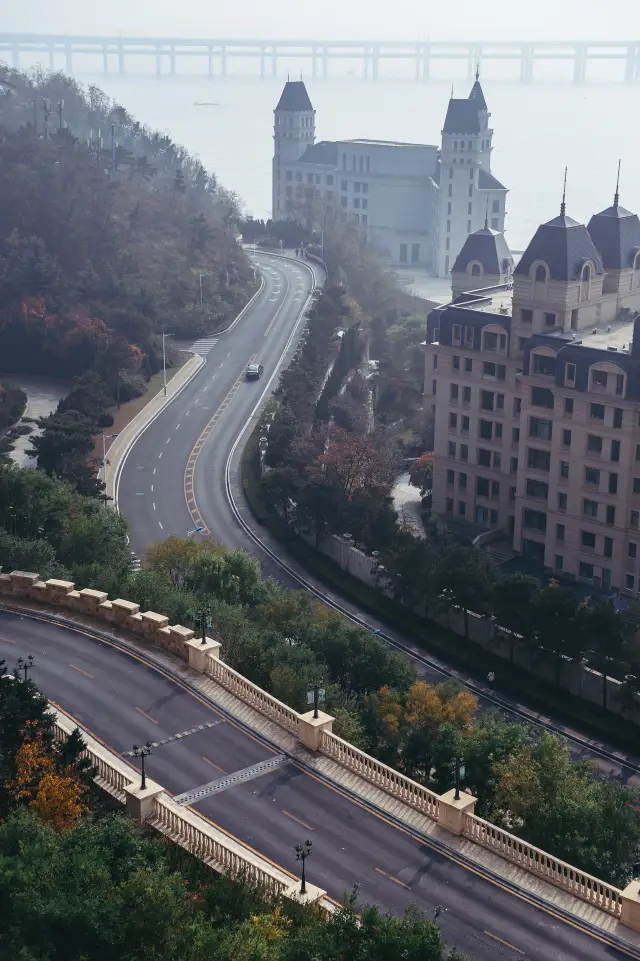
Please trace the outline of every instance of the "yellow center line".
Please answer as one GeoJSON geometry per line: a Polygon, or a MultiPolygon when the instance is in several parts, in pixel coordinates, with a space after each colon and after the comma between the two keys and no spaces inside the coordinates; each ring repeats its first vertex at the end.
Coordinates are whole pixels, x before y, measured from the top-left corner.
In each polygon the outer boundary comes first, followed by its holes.
{"type": "Polygon", "coordinates": [[[525,952],[510,943],[487,930],[484,930],[484,934],[505,946],[523,956],[525,955],[525,952]]]}
{"type": "Polygon", "coordinates": [[[152,717],[142,709],[136,705],[135,709],[142,715],[153,723],[157,725],[160,723],[157,720],[152,717]]]}
{"type": "Polygon", "coordinates": [[[267,336],[272,328],[277,316],[277,313],[272,319],[269,324],[265,331],[264,336],[265,337],[267,336]]]}
{"type": "Polygon", "coordinates": [[[204,761],[212,767],[217,770],[223,774],[226,774],[226,772],[223,768],[216,764],[208,758],[206,756],[202,756],[202,760],[204,761]]]}
{"type": "Polygon", "coordinates": [[[68,665],[76,671],[90,678],[94,678],[94,675],[79,667],[72,663],[68,665]]]}
{"type": "MultiPolygon", "coordinates": [[[[202,527],[202,534],[211,534],[207,526],[206,526],[199,510],[195,494],[195,471],[198,458],[204,444],[233,399],[244,379],[244,371],[238,378],[199,436],[189,455],[184,473],[183,484],[186,505],[195,527],[202,527]]],[[[257,359],[257,354],[253,354],[248,363],[252,363],[257,359]]]]}
{"type": "Polygon", "coordinates": [[[304,821],[298,818],[286,810],[282,809],[282,813],[305,828],[311,832],[315,829],[304,821]]]}
{"type": "Polygon", "coordinates": [[[397,884],[409,890],[409,885],[403,882],[399,879],[376,867],[375,870],[377,873],[383,876],[397,884]]]}

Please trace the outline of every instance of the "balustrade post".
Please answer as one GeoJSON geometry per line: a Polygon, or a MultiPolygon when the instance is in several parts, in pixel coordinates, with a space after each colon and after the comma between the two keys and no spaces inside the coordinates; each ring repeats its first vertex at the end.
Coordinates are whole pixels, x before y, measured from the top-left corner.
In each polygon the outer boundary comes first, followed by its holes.
{"type": "Polygon", "coordinates": [[[135,782],[124,786],[126,813],[140,825],[144,825],[153,814],[155,799],[165,790],[162,786],[147,778],[145,789],[140,789],[140,781],[137,777],[135,782]]]}
{"type": "Polygon", "coordinates": [[[439,812],[438,823],[452,833],[459,835],[463,834],[465,814],[474,814],[475,805],[478,799],[469,794],[462,793],[456,801],[455,797],[456,789],[451,789],[439,798],[439,812]]]}
{"type": "Polygon", "coordinates": [[[621,923],[635,931],[640,931],[640,879],[634,878],[625,888],[622,892],[621,901],[621,914],[620,919],[621,923]]]}
{"type": "Polygon", "coordinates": [[[320,750],[323,730],[328,733],[332,733],[333,717],[321,711],[318,711],[318,717],[314,718],[314,711],[312,710],[299,716],[298,725],[298,739],[308,748],[315,751],[320,750]]]}

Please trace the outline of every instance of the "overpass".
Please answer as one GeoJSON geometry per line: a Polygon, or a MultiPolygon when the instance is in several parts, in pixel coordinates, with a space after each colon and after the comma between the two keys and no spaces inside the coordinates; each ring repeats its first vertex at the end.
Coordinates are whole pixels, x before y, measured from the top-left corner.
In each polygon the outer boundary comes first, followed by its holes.
{"type": "Polygon", "coordinates": [[[313,78],[327,78],[338,62],[351,61],[365,80],[384,76],[383,65],[398,63],[410,64],[416,81],[429,81],[434,63],[460,61],[466,64],[469,79],[485,62],[517,63],[522,83],[532,83],[536,77],[536,70],[551,60],[572,64],[574,82],[581,83],[588,79],[588,66],[598,61],[620,66],[625,82],[640,82],[640,39],[611,41],[518,41],[425,41],[273,39],[197,38],[19,33],[2,32],[0,36],[0,57],[17,69],[28,60],[32,64],[34,55],[43,57],[42,66],[51,70],[64,69],[67,74],[73,74],[75,57],[90,57],[105,75],[114,72],[124,75],[142,61],[155,63],[155,76],[176,76],[184,71],[187,60],[203,68],[196,72],[211,78],[231,75],[278,76],[278,68],[288,61],[302,62],[313,78]]]}

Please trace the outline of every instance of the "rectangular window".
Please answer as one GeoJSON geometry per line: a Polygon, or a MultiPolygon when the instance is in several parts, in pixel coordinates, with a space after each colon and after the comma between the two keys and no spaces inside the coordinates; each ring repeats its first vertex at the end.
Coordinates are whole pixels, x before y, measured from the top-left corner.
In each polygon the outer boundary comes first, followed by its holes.
{"type": "Polygon", "coordinates": [[[567,506],[568,498],[566,493],[558,493],[558,509],[562,511],[567,511],[567,506]]]}
{"type": "Polygon", "coordinates": [[[468,475],[462,471],[459,475],[459,489],[467,489],[467,483],[468,475]]]}
{"type": "Polygon", "coordinates": [[[531,469],[536,469],[546,471],[548,472],[550,468],[550,462],[551,456],[550,452],[534,448],[527,448],[527,467],[531,469]]]}
{"type": "Polygon", "coordinates": [[[459,388],[457,384],[450,384],[450,401],[458,401],[459,388]]]}
{"type": "Polygon", "coordinates": [[[548,495],[549,485],[544,482],[528,478],[526,482],[526,495],[534,498],[548,500],[548,495]]]}
{"type": "Polygon", "coordinates": [[[360,198],[354,198],[353,205],[355,209],[359,209],[360,207],[360,198]]]}
{"type": "Polygon", "coordinates": [[[623,410],[615,407],[613,414],[613,428],[621,428],[623,425],[623,410]]]}
{"type": "Polygon", "coordinates": [[[499,481],[491,480],[491,498],[495,499],[499,498],[500,486],[499,481]]]}
{"type": "Polygon", "coordinates": [[[456,429],[457,427],[457,414],[452,412],[453,413],[449,413],[449,425],[450,429],[456,429]]]}
{"type": "Polygon", "coordinates": [[[497,364],[490,362],[483,362],[483,377],[495,379],[497,375],[497,364]]]}
{"type": "Polygon", "coordinates": [[[623,395],[624,387],[624,375],[616,375],[616,395],[621,396],[623,395]]]}
{"type": "Polygon", "coordinates": [[[608,558],[612,558],[613,554],[613,539],[609,537],[604,537],[604,557],[608,558]]]}
{"type": "Polygon", "coordinates": [[[560,461],[560,466],[559,475],[560,479],[564,479],[565,480],[569,478],[569,463],[564,461],[560,461]]]}
{"type": "Polygon", "coordinates": [[[563,555],[555,555],[554,560],[554,569],[558,571],[563,571],[563,555]]]}
{"type": "Polygon", "coordinates": [[[520,435],[520,429],[518,428],[512,428],[512,444],[515,444],[514,445],[519,443],[520,435]]]}
{"type": "Polygon", "coordinates": [[[585,499],[583,502],[583,515],[588,517],[597,518],[598,510],[598,503],[594,501],[585,499]]]}
{"type": "Polygon", "coordinates": [[[411,250],[411,259],[412,263],[419,263],[419,244],[413,242],[411,250]]]}
{"type": "Polygon", "coordinates": [[[452,441],[448,441],[448,451],[449,457],[455,458],[456,454],[456,443],[452,441]]]}
{"type": "Polygon", "coordinates": [[[616,509],[614,505],[606,505],[606,523],[609,525],[615,525],[615,515],[616,509]]]}
{"type": "Polygon", "coordinates": [[[513,456],[510,460],[510,473],[515,474],[517,474],[518,468],[518,458],[513,456]]]}
{"type": "Polygon", "coordinates": [[[483,439],[491,440],[493,436],[493,425],[491,421],[481,420],[479,422],[479,437],[483,439]]]}
{"type": "Polygon", "coordinates": [[[521,398],[515,398],[514,401],[514,416],[519,416],[521,412],[521,398]]]}
{"type": "Polygon", "coordinates": [[[368,199],[364,198],[363,198],[361,202],[361,205],[362,209],[368,209],[368,199]]]}
{"type": "Polygon", "coordinates": [[[585,470],[585,484],[588,486],[599,487],[600,481],[600,471],[594,468],[586,467],[585,470]]]}
{"type": "Polygon", "coordinates": [[[485,332],[484,337],[484,351],[496,351],[498,347],[498,334],[491,332],[485,332]]]}
{"type": "Polygon", "coordinates": [[[634,559],[637,557],[637,544],[634,542],[628,542],[628,557],[634,559]]]}
{"type": "Polygon", "coordinates": [[[493,465],[494,469],[501,469],[501,454],[497,452],[493,452],[493,465]]]}
{"type": "Polygon", "coordinates": [[[596,545],[596,536],[593,532],[581,530],[581,538],[580,542],[582,547],[586,547],[588,549],[595,549],[596,545]]]}
{"type": "Polygon", "coordinates": [[[346,180],[342,180],[341,183],[341,190],[343,191],[347,191],[348,187],[348,181],[346,180]]]}
{"type": "Polygon", "coordinates": [[[611,494],[616,494],[618,489],[618,477],[617,473],[610,473],[609,476],[608,492],[611,494]]]}
{"type": "Polygon", "coordinates": [[[454,355],[452,360],[452,364],[453,370],[459,371],[460,367],[460,358],[458,355],[454,355]]]}
{"type": "Polygon", "coordinates": [[[312,174],[308,174],[307,177],[307,183],[311,184],[314,182],[314,178],[312,174]]]}
{"type": "Polygon", "coordinates": [[[463,501],[459,501],[458,504],[458,512],[459,516],[465,516],[466,512],[466,503],[463,501]]]}
{"type": "Polygon", "coordinates": [[[640,493],[640,478],[638,477],[634,477],[633,480],[633,493],[640,493]]]}
{"type": "Polygon", "coordinates": [[[562,440],[564,448],[570,448],[571,444],[571,430],[564,429],[562,433],[562,440]]]}
{"type": "Polygon", "coordinates": [[[465,462],[468,461],[468,445],[464,444],[460,444],[460,460],[465,462]]]}
{"type": "Polygon", "coordinates": [[[462,396],[463,405],[468,406],[471,402],[471,388],[465,385],[463,388],[463,398],[462,396]]]}
{"type": "Polygon", "coordinates": [[[347,197],[343,196],[341,198],[341,204],[342,208],[346,208],[347,206],[348,201],[347,197]]]}
{"type": "MultiPolygon", "coordinates": [[[[468,358],[464,358],[464,371],[467,372],[472,372],[472,359],[468,358]]],[[[466,339],[468,340],[468,335],[466,339]]]]}
{"type": "Polygon", "coordinates": [[[635,454],[635,458],[637,461],[640,460],[640,444],[637,444],[636,447],[635,454]]]}
{"type": "Polygon", "coordinates": [[[361,189],[361,183],[359,182],[355,182],[354,184],[354,188],[355,192],[359,193],[361,189]]]}
{"type": "Polygon", "coordinates": [[[490,411],[494,411],[494,393],[489,391],[481,390],[480,395],[480,406],[482,410],[490,411]]]}
{"type": "Polygon", "coordinates": [[[328,186],[332,186],[334,182],[334,176],[332,175],[327,175],[326,178],[326,183],[328,186]]]}
{"type": "Polygon", "coordinates": [[[601,437],[596,435],[588,435],[587,450],[592,453],[600,454],[602,451],[603,442],[601,437]]]}
{"type": "Polygon", "coordinates": [[[491,225],[492,229],[498,231],[499,229],[499,218],[492,218],[491,223],[491,225]]]}
{"type": "Polygon", "coordinates": [[[476,494],[480,496],[486,497],[490,497],[490,483],[488,479],[481,477],[476,477],[476,494]]]}
{"type": "Polygon", "coordinates": [[[536,387],[532,387],[531,392],[531,402],[533,406],[544,407],[544,408],[553,409],[554,405],[554,396],[552,391],[548,388],[536,387]]]}
{"type": "Polygon", "coordinates": [[[579,576],[583,578],[592,579],[594,573],[594,569],[593,565],[584,562],[580,562],[579,567],[579,576]]]}
{"type": "Polygon", "coordinates": [[[555,326],[556,322],[556,314],[551,312],[544,312],[544,322],[546,327],[551,327],[555,326]]]}
{"type": "Polygon", "coordinates": [[[453,513],[454,507],[454,502],[452,498],[446,498],[445,503],[445,511],[448,513],[453,513]]]}
{"type": "Polygon", "coordinates": [[[608,376],[606,372],[597,370],[593,370],[592,373],[592,386],[606,388],[607,384],[608,376]]]}
{"type": "Polygon", "coordinates": [[[433,369],[436,370],[438,369],[438,355],[434,353],[433,358],[433,369]]]}
{"type": "Polygon", "coordinates": [[[565,370],[565,386],[574,386],[576,377],[576,365],[572,363],[567,363],[565,370]]]}
{"type": "MultiPolygon", "coordinates": [[[[368,190],[368,183],[363,183],[362,186],[362,192],[367,194],[368,190]]],[[[367,172],[369,172],[369,163],[370,159],[371,158],[367,157],[367,172]]]]}
{"type": "Polygon", "coordinates": [[[537,530],[543,533],[546,533],[547,517],[546,512],[525,508],[523,515],[523,527],[537,530]]]}
{"type": "Polygon", "coordinates": [[[539,354],[533,354],[533,373],[548,376],[555,376],[555,369],[556,363],[555,358],[539,354]]]}
{"type": "Polygon", "coordinates": [[[446,483],[449,487],[453,486],[455,479],[455,472],[450,469],[446,471],[446,483]]]}
{"type": "Polygon", "coordinates": [[[491,467],[491,451],[482,448],[478,448],[477,453],[477,461],[478,465],[485,467],[491,467]]]}
{"type": "Polygon", "coordinates": [[[521,322],[528,325],[532,324],[533,318],[533,310],[529,309],[522,309],[520,313],[521,322]]]}
{"type": "Polygon", "coordinates": [[[399,258],[401,263],[407,263],[407,254],[408,248],[406,243],[400,245],[400,253],[399,258]]]}
{"type": "Polygon", "coordinates": [[[634,591],[634,575],[630,574],[626,574],[625,587],[627,590],[634,591]]]}
{"type": "Polygon", "coordinates": [[[293,173],[291,170],[287,170],[286,173],[286,180],[288,181],[292,181],[293,179],[293,173]]]}
{"type": "Polygon", "coordinates": [[[630,527],[635,529],[639,529],[640,515],[640,511],[636,510],[632,510],[630,513],[630,527]]]}
{"type": "Polygon", "coordinates": [[[461,429],[463,433],[468,433],[470,424],[470,420],[468,416],[463,415],[461,421],[461,429]]]}
{"type": "Polygon", "coordinates": [[[556,524],[556,540],[561,541],[565,540],[565,524],[556,524]]]}
{"type": "Polygon", "coordinates": [[[574,407],[574,403],[572,398],[565,398],[564,403],[564,412],[565,416],[572,416],[574,407]]]}
{"type": "Polygon", "coordinates": [[[496,408],[499,412],[504,410],[504,394],[496,394],[496,408]]]}
{"type": "Polygon", "coordinates": [[[617,463],[620,459],[620,441],[616,440],[611,440],[611,461],[617,463]]]}
{"type": "Polygon", "coordinates": [[[299,184],[302,180],[302,173],[300,172],[296,172],[295,177],[296,182],[299,182],[299,184]]]}
{"type": "Polygon", "coordinates": [[[552,433],[552,421],[547,419],[543,419],[535,417],[530,417],[529,426],[529,436],[551,441],[552,433]]]}
{"type": "Polygon", "coordinates": [[[450,216],[452,211],[452,205],[450,201],[447,206],[447,215],[450,216]]]}
{"type": "Polygon", "coordinates": [[[603,405],[591,403],[590,406],[590,415],[591,419],[604,420],[605,416],[605,408],[603,405]]]}

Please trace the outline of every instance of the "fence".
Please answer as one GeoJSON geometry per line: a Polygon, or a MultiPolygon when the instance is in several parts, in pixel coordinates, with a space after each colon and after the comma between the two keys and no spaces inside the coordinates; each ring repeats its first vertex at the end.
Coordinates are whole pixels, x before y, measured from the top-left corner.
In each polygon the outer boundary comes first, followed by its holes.
{"type": "Polygon", "coordinates": [[[602,881],[575,868],[473,814],[465,814],[463,822],[463,834],[471,840],[530,872],[609,913],[617,917],[621,917],[623,892],[618,888],[607,885],[602,881]]]}
{"type": "MultiPolygon", "coordinates": [[[[471,813],[476,800],[463,793],[462,804],[452,801],[452,791],[440,796],[370,756],[332,733],[333,718],[323,713],[318,721],[311,720],[312,712],[302,715],[255,685],[220,659],[220,643],[207,638],[205,645],[193,640],[193,632],[178,625],[169,628],[164,617],[151,612],[140,614],[138,606],[122,600],[108,602],[104,593],[93,591],[75,591],[73,584],[57,581],[40,582],[36,574],[14,572],[10,575],[0,574],[0,593],[38,598],[55,605],[88,612],[140,634],[153,643],[166,648],[169,636],[172,646],[182,645],[179,653],[197,671],[206,674],[245,703],[293,734],[306,746],[318,750],[364,780],[448,829],[524,870],[615,917],[636,930],[640,930],[640,882],[632,882],[624,892],[589,875],[471,813]]],[[[148,817],[152,825],[218,869],[248,876],[278,895],[285,889],[287,877],[191,812],[176,804],[158,785],[148,817]]],[[[87,735],[86,755],[98,769],[97,782],[129,807],[136,775],[132,768],[87,735]]],[[[56,737],[64,740],[76,725],[58,713],[53,726],[56,737]]]]}

